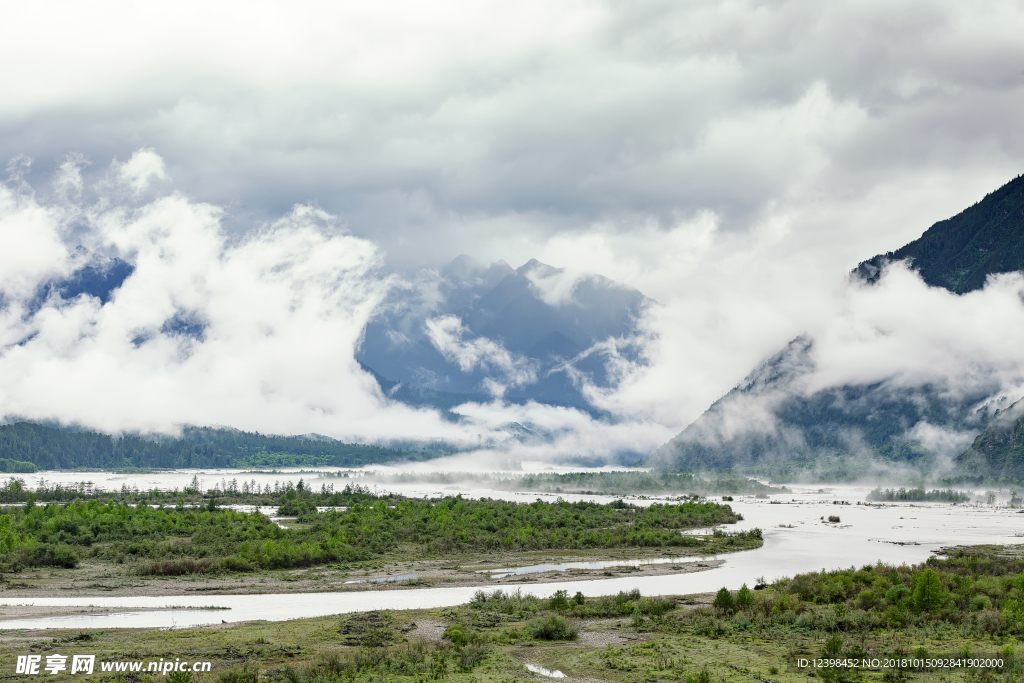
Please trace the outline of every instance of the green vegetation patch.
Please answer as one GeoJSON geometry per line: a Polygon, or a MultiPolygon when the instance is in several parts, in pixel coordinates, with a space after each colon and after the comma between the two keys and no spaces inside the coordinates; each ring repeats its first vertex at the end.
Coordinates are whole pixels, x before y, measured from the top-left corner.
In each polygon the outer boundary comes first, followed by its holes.
{"type": "MultiPolygon", "coordinates": [[[[1024,657],[1020,651],[1024,630],[1024,560],[1019,548],[985,547],[950,549],[946,555],[916,566],[867,565],[840,571],[813,572],[734,591],[723,589],[711,599],[642,596],[637,590],[599,597],[561,591],[546,597],[503,591],[478,592],[467,605],[434,610],[372,612],[284,622],[244,624],[228,628],[157,630],[109,630],[47,636],[9,631],[0,647],[0,665],[11,665],[18,654],[87,651],[103,661],[181,657],[214,662],[211,675],[174,674],[174,683],[195,683],[199,680],[221,683],[422,683],[429,681],[480,683],[544,680],[525,666],[560,671],[571,679],[607,681],[611,683],[748,683],[845,682],[970,681],[1016,683],[1024,678],[1024,657]],[[943,659],[966,662],[985,660],[991,665],[962,664],[952,669],[919,663],[943,659]],[[859,661],[858,667],[800,666],[800,661],[859,661]]],[[[131,681],[150,683],[163,678],[143,673],[131,681]]]]}
{"type": "Polygon", "coordinates": [[[887,489],[883,490],[879,487],[868,493],[867,500],[881,502],[939,502],[956,503],[969,502],[972,497],[968,494],[951,488],[943,490],[937,489],[927,491],[923,485],[912,489],[901,488],[897,490],[893,489],[887,489]]]}
{"type": "Polygon", "coordinates": [[[348,489],[331,495],[351,504],[345,510],[317,512],[312,492],[291,490],[282,497],[284,503],[302,511],[297,528],[284,529],[262,514],[238,512],[217,507],[212,497],[204,507],[168,507],[93,499],[65,504],[36,504],[30,493],[23,507],[6,507],[0,514],[0,567],[9,572],[28,566],[74,567],[85,556],[113,562],[136,564],[142,574],[169,576],[225,571],[244,572],[259,569],[282,569],[336,563],[355,563],[407,551],[436,556],[456,552],[472,552],[637,547],[698,547],[709,552],[760,546],[760,531],[729,535],[719,532],[708,542],[680,533],[683,529],[733,523],[742,518],[728,506],[695,500],[677,504],[660,504],[642,508],[618,501],[610,504],[554,502],[516,503],[486,499],[465,501],[461,496],[432,500],[406,500],[374,497],[362,490],[348,489]]]}

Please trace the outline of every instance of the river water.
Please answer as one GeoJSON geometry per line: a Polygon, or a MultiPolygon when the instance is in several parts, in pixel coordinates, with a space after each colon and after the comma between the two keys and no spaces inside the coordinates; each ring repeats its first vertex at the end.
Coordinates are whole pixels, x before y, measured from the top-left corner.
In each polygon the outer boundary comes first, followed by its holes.
{"type": "MultiPolygon", "coordinates": [[[[544,580],[524,586],[523,591],[545,597],[560,589],[592,596],[638,589],[645,595],[700,593],[816,570],[862,566],[880,561],[894,564],[922,562],[941,547],[955,545],[1024,543],[1024,514],[1006,507],[986,505],[914,504],[858,505],[867,495],[869,486],[791,486],[793,493],[773,495],[770,500],[739,496],[731,504],[745,519],[727,530],[763,529],[765,543],[760,549],[708,558],[725,560],[720,567],[699,572],[656,576],[621,577],[589,581],[560,580],[557,572],[544,574],[544,580]],[[837,524],[826,521],[830,514],[841,518],[837,524]]],[[[333,593],[138,597],[0,598],[0,605],[27,605],[107,608],[109,612],[75,616],[0,621],[0,629],[37,628],[187,627],[213,623],[255,620],[281,620],[380,609],[436,608],[466,603],[480,587],[450,587],[333,593]]],[[[180,478],[187,484],[193,472],[168,475],[90,475],[91,481],[100,486],[119,488],[122,482],[147,488],[180,478]],[[100,477],[119,477],[108,483],[100,477]]],[[[517,500],[552,499],[557,496],[512,493],[478,488],[459,489],[467,497],[484,496],[517,500]]],[[[450,487],[409,483],[385,488],[413,496],[453,494],[450,487]]],[[[261,476],[303,478],[317,488],[321,482],[344,483],[345,479],[317,479],[315,474],[285,473],[261,476]]],[[[246,472],[218,471],[201,476],[210,487],[213,478],[255,478],[246,472]]],[[[82,473],[42,473],[46,481],[83,482],[82,473]]],[[[585,499],[608,501],[612,497],[561,494],[566,500],[585,499]]],[[[630,501],[645,505],[658,500],[639,498],[630,501]]]]}

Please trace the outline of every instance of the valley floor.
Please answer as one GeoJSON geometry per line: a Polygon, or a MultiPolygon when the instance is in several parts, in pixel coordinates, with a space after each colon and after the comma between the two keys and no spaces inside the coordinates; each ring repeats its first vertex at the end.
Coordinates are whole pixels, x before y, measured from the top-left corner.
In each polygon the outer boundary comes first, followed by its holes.
{"type": "MultiPolygon", "coordinates": [[[[827,672],[799,666],[799,660],[821,657],[834,633],[781,631],[773,635],[738,632],[694,634],[686,615],[712,614],[711,595],[680,597],[666,615],[644,606],[644,598],[633,595],[621,607],[632,614],[571,619],[576,636],[560,643],[531,635],[553,613],[543,606],[533,612],[493,611],[471,605],[448,609],[377,612],[281,622],[257,622],[182,630],[10,631],[0,633],[0,671],[11,680],[18,656],[39,655],[44,664],[48,656],[96,655],[97,669],[91,680],[156,681],[165,677],[144,672],[150,661],[211,662],[209,674],[172,673],[169,680],[179,683],[208,680],[224,683],[256,683],[261,680],[302,683],[447,680],[462,683],[504,683],[547,680],[552,676],[566,682],[658,683],[664,681],[748,683],[752,680],[777,683],[823,679],[827,681],[933,681],[1018,680],[1013,638],[966,637],[922,630],[885,629],[847,638],[844,647],[857,649],[867,657],[960,655],[1005,660],[1001,668],[939,668],[919,671],[885,667],[827,672]],[[142,674],[103,675],[100,662],[142,662],[142,674]]],[[[62,678],[87,678],[65,672],[62,678]]],[[[614,608],[614,599],[586,599],[604,601],[614,608]]]]}
{"type": "MultiPolygon", "coordinates": [[[[173,577],[140,575],[135,567],[87,559],[74,569],[48,567],[25,569],[19,572],[0,575],[0,619],[57,615],[54,609],[3,605],[4,599],[21,598],[87,597],[91,596],[122,597],[200,594],[242,594],[295,593],[397,590],[416,588],[478,586],[483,589],[527,587],[532,583],[561,579],[581,581],[624,576],[644,577],[705,571],[722,565],[723,559],[696,553],[691,549],[666,548],[605,551],[521,552],[502,554],[464,554],[442,558],[416,558],[375,561],[342,568],[332,565],[283,570],[264,570],[246,573],[191,574],[173,577]],[[536,565],[587,562],[622,562],[630,561],[673,560],[660,564],[548,571],[494,578],[483,570],[536,565]]],[[[69,608],[68,614],[82,613],[77,609],[69,608]]]]}

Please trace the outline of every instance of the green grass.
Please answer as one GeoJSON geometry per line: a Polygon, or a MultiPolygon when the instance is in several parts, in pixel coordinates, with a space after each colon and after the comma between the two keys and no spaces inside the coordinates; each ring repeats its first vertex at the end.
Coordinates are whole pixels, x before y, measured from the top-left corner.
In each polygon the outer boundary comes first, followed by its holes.
{"type": "MultiPolygon", "coordinates": [[[[560,592],[544,597],[499,591],[480,592],[466,605],[445,609],[365,613],[273,623],[250,623],[227,628],[30,633],[6,632],[0,639],[0,668],[14,666],[15,656],[28,653],[90,653],[100,660],[186,657],[213,662],[213,672],[200,678],[221,683],[353,683],[451,681],[462,683],[502,683],[542,679],[524,669],[527,663],[561,671],[571,678],[625,683],[682,681],[686,683],[749,683],[753,679],[772,683],[870,681],[897,683],[901,681],[1003,681],[1015,683],[1024,679],[1023,625],[1002,609],[1020,599],[1022,580],[1019,552],[1002,548],[961,549],[947,557],[913,567],[872,566],[844,571],[802,574],[755,590],[726,591],[730,598],[693,607],[691,598],[649,597],[633,592],[597,597],[560,592]],[[961,658],[965,657],[1002,659],[1001,667],[948,669],[908,666],[842,669],[798,667],[799,659],[834,658],[961,658]],[[869,607],[859,601],[865,590],[907,586],[869,607]],[[417,627],[433,622],[443,628],[443,638],[428,641],[417,637],[417,627]],[[993,606],[957,610],[960,599],[987,595],[993,606]],[[887,616],[894,605],[909,615],[896,624],[887,616]]],[[[131,680],[146,683],[162,678],[144,674],[131,680]]],[[[195,677],[177,676],[173,683],[191,683],[195,677]]]]}

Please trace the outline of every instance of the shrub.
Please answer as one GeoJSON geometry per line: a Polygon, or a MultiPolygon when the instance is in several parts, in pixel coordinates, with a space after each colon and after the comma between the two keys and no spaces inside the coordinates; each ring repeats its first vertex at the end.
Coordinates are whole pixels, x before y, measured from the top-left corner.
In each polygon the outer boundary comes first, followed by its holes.
{"type": "Polygon", "coordinates": [[[973,597],[970,602],[970,606],[972,610],[987,610],[992,608],[992,600],[986,595],[980,594],[973,597]]]}
{"type": "Polygon", "coordinates": [[[528,625],[528,631],[533,638],[541,640],[548,640],[552,641],[563,640],[574,640],[577,636],[579,630],[564,618],[556,614],[551,614],[546,617],[532,620],[528,625]]]}
{"type": "Polygon", "coordinates": [[[930,612],[939,608],[945,603],[947,596],[938,573],[931,569],[926,569],[915,576],[912,603],[916,610],[930,612]]]}
{"type": "Polygon", "coordinates": [[[522,619],[540,610],[540,600],[531,595],[522,595],[521,591],[517,589],[515,593],[506,594],[502,590],[498,589],[489,594],[483,591],[477,591],[470,603],[471,607],[507,615],[517,619],[522,619]]]}
{"type": "Polygon", "coordinates": [[[470,671],[478,665],[487,655],[487,648],[480,646],[471,646],[463,648],[458,656],[456,663],[461,671],[466,672],[470,671]]]}
{"type": "Polygon", "coordinates": [[[660,616],[675,608],[675,599],[658,597],[654,598],[642,597],[636,605],[635,610],[641,614],[647,616],[660,616]]]}
{"type": "Polygon", "coordinates": [[[902,584],[897,584],[887,590],[884,597],[887,604],[892,605],[899,605],[907,598],[911,596],[911,590],[902,584]]]}
{"type": "Polygon", "coordinates": [[[231,556],[224,559],[222,565],[224,569],[229,571],[244,572],[253,571],[255,568],[244,558],[236,556],[231,556]]]}
{"type": "Polygon", "coordinates": [[[879,590],[875,588],[871,588],[863,591],[857,597],[857,606],[861,609],[867,611],[882,604],[885,599],[879,590]]]}
{"type": "Polygon", "coordinates": [[[741,587],[736,596],[736,604],[739,609],[747,609],[753,605],[754,597],[752,592],[745,583],[741,587]]]}
{"type": "Polygon", "coordinates": [[[712,605],[718,610],[725,612],[731,612],[735,610],[735,600],[732,594],[727,588],[723,587],[718,591],[712,605]]]}
{"type": "Polygon", "coordinates": [[[1001,612],[1006,621],[1011,624],[1024,623],[1024,600],[1014,599],[1009,599],[1004,601],[1001,612]]]}
{"type": "Polygon", "coordinates": [[[548,608],[556,611],[563,612],[569,607],[569,600],[567,591],[563,590],[557,590],[548,601],[548,608]]]}
{"type": "Polygon", "coordinates": [[[462,648],[471,643],[479,642],[479,635],[464,625],[459,623],[455,623],[448,627],[441,636],[457,647],[462,648]]]}
{"type": "Polygon", "coordinates": [[[142,568],[139,572],[145,575],[166,576],[177,576],[189,574],[212,573],[218,571],[221,563],[211,558],[196,560],[189,558],[168,560],[150,564],[142,568]]]}
{"type": "Polygon", "coordinates": [[[711,677],[706,667],[696,674],[690,674],[685,677],[685,683],[711,683],[711,677]]]}
{"type": "Polygon", "coordinates": [[[259,675],[259,668],[247,661],[241,668],[228,671],[220,674],[218,678],[219,683],[258,683],[259,675]]]}
{"type": "Polygon", "coordinates": [[[42,544],[34,547],[24,559],[24,564],[31,566],[45,566],[69,568],[74,568],[78,566],[79,560],[78,556],[72,548],[66,545],[42,544]]]}
{"type": "Polygon", "coordinates": [[[887,608],[883,616],[884,620],[890,627],[899,628],[905,624],[907,620],[907,613],[897,605],[892,605],[887,608]]]}

